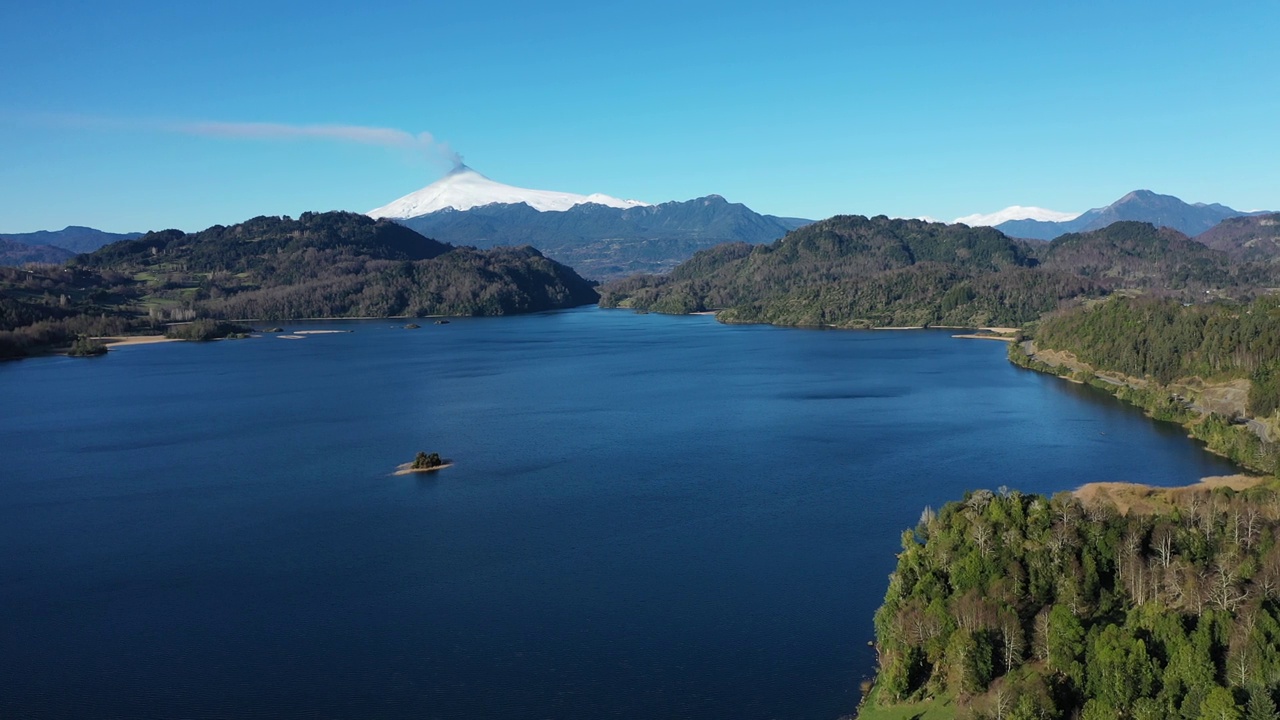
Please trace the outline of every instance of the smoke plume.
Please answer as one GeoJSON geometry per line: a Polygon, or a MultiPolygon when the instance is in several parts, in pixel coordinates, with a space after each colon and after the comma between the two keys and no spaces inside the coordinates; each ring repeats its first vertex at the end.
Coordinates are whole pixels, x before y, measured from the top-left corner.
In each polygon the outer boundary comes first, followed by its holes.
{"type": "Polygon", "coordinates": [[[464,163],[462,157],[446,143],[438,140],[429,132],[414,134],[400,129],[349,125],[292,125],[279,123],[202,121],[172,124],[165,127],[170,131],[199,136],[238,139],[273,140],[311,139],[372,145],[409,150],[444,160],[456,168],[464,163]]]}
{"type": "Polygon", "coordinates": [[[401,129],[352,125],[326,124],[300,125],[264,122],[191,121],[173,121],[139,118],[117,118],[78,114],[28,114],[0,111],[0,120],[9,119],[45,125],[115,131],[142,131],[170,133],[202,137],[267,141],[286,141],[309,140],[361,144],[404,150],[427,159],[446,162],[455,168],[463,164],[463,158],[445,142],[439,141],[429,132],[412,133],[401,129]]]}

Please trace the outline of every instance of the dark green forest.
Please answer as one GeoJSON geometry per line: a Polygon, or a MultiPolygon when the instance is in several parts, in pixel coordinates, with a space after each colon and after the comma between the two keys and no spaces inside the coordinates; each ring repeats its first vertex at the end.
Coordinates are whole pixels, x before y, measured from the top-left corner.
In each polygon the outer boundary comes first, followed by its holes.
{"type": "Polygon", "coordinates": [[[28,266],[23,268],[0,267],[0,359],[22,357],[54,346],[68,346],[80,336],[108,336],[128,333],[157,332],[157,325],[150,318],[128,309],[139,301],[141,292],[135,283],[106,277],[93,271],[54,266],[28,266]]]}
{"type": "Polygon", "coordinates": [[[298,219],[262,217],[231,227],[217,226],[196,234],[166,231],[115,244],[76,259],[75,265],[148,279],[151,300],[214,318],[291,319],[307,317],[381,317],[399,315],[502,315],[594,303],[596,295],[589,283],[532,248],[497,248],[485,251],[440,244],[396,223],[355,214],[335,213],[305,213],[298,219]]]}
{"type": "Polygon", "coordinates": [[[1096,368],[1116,371],[1139,378],[1149,377],[1162,384],[1193,376],[1208,379],[1248,378],[1251,382],[1249,409],[1252,414],[1265,417],[1273,413],[1280,402],[1280,298],[1265,295],[1247,303],[1210,303],[1189,305],[1165,298],[1144,296],[1135,298],[1119,297],[1087,307],[1049,315],[1033,329],[1037,347],[1067,350],[1096,368]]]}
{"type": "Polygon", "coordinates": [[[1202,292],[1206,289],[1252,286],[1274,276],[1271,268],[1237,265],[1227,255],[1189,238],[1176,230],[1140,222],[1122,221],[1092,232],[1067,234],[1039,247],[1037,254],[1044,268],[1068,272],[1100,282],[1110,288],[1134,288],[1202,292]]]}
{"type": "Polygon", "coordinates": [[[65,267],[0,268],[0,357],[17,357],[52,345],[67,344],[80,334],[101,335],[159,331],[167,323],[206,319],[282,320],[315,317],[369,317],[443,315],[501,315],[571,307],[595,302],[598,296],[589,282],[530,247],[478,250],[435,242],[392,222],[350,213],[305,213],[300,218],[260,217],[231,227],[217,226],[193,234],[167,230],[112,244],[74,259],[65,267]]]}
{"type": "Polygon", "coordinates": [[[728,322],[767,322],[783,325],[879,326],[944,324],[973,325],[1021,323],[1056,307],[1066,298],[1103,293],[1102,286],[1071,274],[1038,270],[1031,244],[1008,238],[996,230],[882,217],[839,216],[798,229],[769,246],[725,245],[699,253],[664,277],[637,277],[601,286],[602,306],[675,313],[722,309],[721,319],[728,322]]]}
{"type": "Polygon", "coordinates": [[[721,321],[852,327],[949,325],[956,326],[1017,325],[1030,322],[1074,299],[1096,297],[1121,288],[1141,289],[1185,300],[1215,296],[1248,297],[1277,281],[1277,269],[1266,263],[1234,264],[1230,257],[1170,229],[1123,221],[1093,232],[1066,235],[1049,244],[1014,240],[993,229],[879,217],[839,216],[798,229],[771,245],[729,244],[702,251],[666,276],[635,276],[601,286],[601,306],[670,313],[718,310],[721,321]]]}
{"type": "Polygon", "coordinates": [[[1276,695],[1280,682],[1280,496],[1270,486],[1236,492],[1227,488],[1171,494],[1171,507],[1162,512],[1121,514],[1108,502],[1085,503],[1066,493],[1050,498],[1013,492],[978,491],[936,513],[926,510],[918,526],[902,536],[902,553],[875,621],[880,670],[861,717],[905,717],[945,706],[948,716],[1026,720],[1034,718],[1234,720],[1276,718],[1276,695]],[[901,703],[911,703],[908,715],[888,713],[901,703]]]}

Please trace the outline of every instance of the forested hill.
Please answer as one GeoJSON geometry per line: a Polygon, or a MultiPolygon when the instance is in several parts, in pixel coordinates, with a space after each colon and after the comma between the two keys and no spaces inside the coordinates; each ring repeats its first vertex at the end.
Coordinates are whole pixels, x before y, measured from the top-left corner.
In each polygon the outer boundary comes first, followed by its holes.
{"type": "Polygon", "coordinates": [[[675,313],[716,309],[726,322],[765,322],[783,325],[885,326],[953,325],[970,326],[1020,324],[1032,321],[1069,299],[1094,296],[1120,289],[1142,289],[1186,299],[1204,299],[1206,290],[1212,294],[1246,298],[1280,282],[1280,269],[1269,263],[1237,263],[1228,255],[1197,242],[1174,230],[1135,222],[1119,222],[1096,231],[1066,235],[1049,244],[1014,240],[993,229],[879,217],[839,216],[798,229],[769,246],[724,245],[701,252],[664,277],[638,276],[602,285],[602,306],[675,313]]]}
{"type": "Polygon", "coordinates": [[[1161,383],[1194,376],[1204,379],[1257,378],[1280,373],[1280,298],[1265,296],[1247,304],[1220,303],[1185,305],[1174,300],[1154,297],[1118,298],[1048,316],[1034,329],[1033,336],[1038,346],[1071,352],[1095,367],[1142,378],[1149,377],[1161,383]]]}
{"type": "Polygon", "coordinates": [[[1156,493],[1161,503],[1123,515],[1104,499],[1086,503],[1066,493],[1051,498],[1008,492],[978,491],[936,513],[926,511],[916,529],[903,533],[901,555],[875,622],[880,669],[874,687],[858,716],[864,720],[916,717],[1082,720],[1238,720],[1277,717],[1275,698],[1280,685],[1280,497],[1272,487],[1258,486],[1238,493],[1227,488],[1156,493]]]}
{"type": "Polygon", "coordinates": [[[388,220],[377,221],[352,213],[332,212],[328,213],[305,213],[295,220],[286,217],[262,216],[231,226],[215,226],[193,234],[170,230],[148,233],[136,239],[112,243],[92,253],[77,257],[74,264],[82,267],[119,270],[163,267],[198,273],[259,271],[269,274],[275,272],[282,260],[295,260],[308,252],[388,260],[421,260],[439,256],[453,247],[428,238],[388,220]]]}
{"type": "Polygon", "coordinates": [[[261,217],[230,227],[217,226],[193,235],[170,230],[111,245],[73,261],[73,265],[146,279],[152,301],[176,303],[216,318],[272,318],[415,315],[498,315],[575,306],[594,302],[597,296],[591,286],[571,270],[544,257],[534,248],[506,248],[484,251],[439,243],[388,220],[375,220],[353,213],[305,213],[299,218],[261,217]]]}
{"type": "Polygon", "coordinates": [[[217,226],[191,235],[172,229],[113,244],[72,260],[66,269],[41,268],[0,273],[0,356],[20,355],[47,345],[69,342],[77,333],[102,334],[157,327],[158,323],[202,317],[218,319],[283,319],[317,317],[366,317],[444,315],[502,315],[578,306],[595,302],[598,297],[591,283],[530,247],[484,250],[457,248],[430,240],[403,226],[351,213],[304,213],[300,218],[261,217],[230,227],[217,226]]]}
{"type": "Polygon", "coordinates": [[[1066,234],[1036,250],[1045,268],[1074,273],[1116,288],[1200,289],[1254,284],[1259,281],[1256,267],[1237,267],[1226,254],[1210,248],[1171,228],[1158,228],[1148,223],[1123,221],[1090,232],[1066,234]]]}
{"type": "Polygon", "coordinates": [[[839,216],[798,229],[767,246],[728,245],[703,251],[664,277],[641,276],[603,285],[601,305],[676,313],[727,308],[720,319],[731,322],[767,322],[786,325],[878,326],[935,324],[974,325],[1021,323],[1058,306],[1060,299],[1102,292],[1099,284],[1065,273],[1039,270],[1029,244],[1011,239],[996,230],[883,217],[839,216]]]}
{"type": "Polygon", "coordinates": [[[1119,296],[1049,315],[1032,328],[1032,341],[1011,346],[1010,357],[1015,363],[1084,381],[1142,408],[1154,417],[1183,424],[1191,435],[1206,442],[1210,449],[1256,471],[1280,474],[1280,339],[1280,298],[1265,294],[1248,303],[1222,302],[1186,304],[1168,298],[1119,296]]]}
{"type": "Polygon", "coordinates": [[[47,245],[30,245],[10,240],[0,237],[0,266],[21,266],[28,263],[60,264],[75,256],[72,252],[55,246],[47,245]]]}
{"type": "Polygon", "coordinates": [[[1257,261],[1273,263],[1280,262],[1280,213],[1264,214],[1228,219],[1207,231],[1199,235],[1195,239],[1242,262],[1257,261]]]}

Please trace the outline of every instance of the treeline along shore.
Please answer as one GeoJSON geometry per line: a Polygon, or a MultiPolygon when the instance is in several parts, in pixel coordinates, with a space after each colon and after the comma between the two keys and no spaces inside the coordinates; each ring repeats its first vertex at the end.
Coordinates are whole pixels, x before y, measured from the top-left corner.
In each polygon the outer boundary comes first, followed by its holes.
{"type": "Polygon", "coordinates": [[[926,509],[918,525],[902,535],[903,550],[876,619],[877,674],[858,714],[864,720],[887,718],[1183,718],[1187,720],[1276,718],[1280,673],[1280,454],[1275,443],[1280,402],[1280,299],[1264,294],[1248,302],[1187,303],[1165,297],[1117,295],[1057,311],[1030,325],[1010,344],[1009,359],[1017,365],[1097,387],[1161,420],[1182,423],[1192,437],[1258,475],[1216,481],[1192,488],[1164,489],[1119,484],[1088,487],[1049,498],[1010,492],[976,491],[936,512],[926,509]]]}
{"type": "Polygon", "coordinates": [[[1049,497],[978,490],[936,512],[926,509],[916,527],[904,533],[898,563],[875,621],[878,670],[858,712],[863,720],[966,718],[1029,720],[1033,718],[1236,720],[1275,717],[1280,678],[1280,464],[1280,302],[1268,290],[1278,285],[1279,257],[1229,254],[1167,229],[1129,221],[1043,243],[1020,242],[990,229],[844,215],[809,225],[768,246],[727,245],[702,252],[664,276],[639,276],[601,286],[602,306],[671,313],[716,311],[719,321],[834,327],[1019,326],[1008,347],[1014,364],[1098,387],[1162,420],[1183,424],[1190,435],[1257,475],[1174,493],[1150,488],[1109,488],[1049,497]]]}
{"type": "Polygon", "coordinates": [[[1187,432],[1258,476],[1175,494],[1145,488],[1121,504],[1113,491],[1049,497],[979,490],[922,517],[902,538],[902,551],[875,622],[879,669],[859,712],[863,719],[913,718],[1254,720],[1275,718],[1280,676],[1280,397],[1280,302],[1268,289],[1280,285],[1280,258],[1217,250],[1166,228],[1128,221],[1042,243],[1013,239],[993,229],[877,217],[839,216],[805,226],[768,245],[725,244],[702,251],[664,276],[638,275],[598,287],[532,248],[456,249],[389,222],[347,213],[308,213],[296,219],[265,217],[191,234],[168,230],[118,242],[59,266],[0,267],[0,357],[19,356],[62,343],[97,352],[84,336],[125,336],[193,320],[179,335],[196,338],[227,330],[226,320],[508,314],[589,304],[668,313],[716,312],[718,321],[855,328],[952,326],[1019,328],[1008,347],[1012,363],[1100,388],[1187,432]]]}
{"type": "Polygon", "coordinates": [[[822,327],[1010,326],[1026,324],[1074,302],[1122,291],[1142,291],[1189,302],[1218,298],[1248,299],[1280,284],[1280,268],[1273,259],[1239,260],[1173,230],[1136,222],[1118,222],[1096,231],[1068,234],[1047,243],[1012,239],[994,229],[883,217],[838,216],[797,229],[769,245],[728,244],[702,251],[664,276],[641,275],[602,284],[600,305],[671,314],[716,310],[719,321],[822,327]]]}
{"type": "Polygon", "coordinates": [[[260,217],[232,226],[216,226],[194,234],[168,230],[110,244],[60,266],[40,265],[0,269],[0,357],[18,357],[73,343],[77,338],[162,333],[170,322],[199,320],[222,321],[246,317],[270,321],[306,318],[462,316],[515,314],[592,304],[599,298],[591,283],[530,247],[481,250],[439,243],[392,222],[350,213],[304,213],[300,218],[260,217]]]}
{"type": "Polygon", "coordinates": [[[1179,423],[1214,451],[1257,473],[1280,473],[1280,413],[1280,298],[1265,295],[1247,303],[1220,302],[1190,305],[1164,298],[1120,296],[1050,315],[1034,325],[1009,349],[1009,359],[1018,365],[1089,384],[1141,408],[1156,419],[1179,423]]]}
{"type": "Polygon", "coordinates": [[[1234,489],[1226,484],[1181,490],[1147,490],[1145,504],[1122,513],[1111,499],[1062,493],[1051,498],[1008,491],[975,491],[935,512],[926,509],[916,527],[904,533],[897,566],[875,620],[879,672],[858,713],[862,720],[889,718],[1033,718],[1238,720],[1275,717],[1280,668],[1280,495],[1273,480],[1234,489]]]}

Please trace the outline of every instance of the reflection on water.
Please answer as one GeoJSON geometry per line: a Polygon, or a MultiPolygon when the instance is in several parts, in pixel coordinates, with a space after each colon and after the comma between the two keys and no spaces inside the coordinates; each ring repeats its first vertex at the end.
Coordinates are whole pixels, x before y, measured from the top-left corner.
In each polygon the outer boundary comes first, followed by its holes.
{"type": "Polygon", "coordinates": [[[859,679],[872,670],[871,625],[901,534],[921,513],[978,486],[1053,492],[1098,479],[1181,483],[1232,469],[1165,426],[1092,390],[1009,366],[1001,343],[955,341],[944,332],[836,332],[719,325],[707,317],[669,317],[592,309],[515,318],[461,320],[408,333],[381,321],[315,324],[356,330],[286,343],[263,340],[122,348],[96,363],[54,358],[0,365],[0,450],[8,465],[0,478],[0,717],[270,717],[832,718],[853,710],[859,679]],[[391,471],[419,450],[441,452],[457,464],[430,476],[392,477],[391,471]]]}

